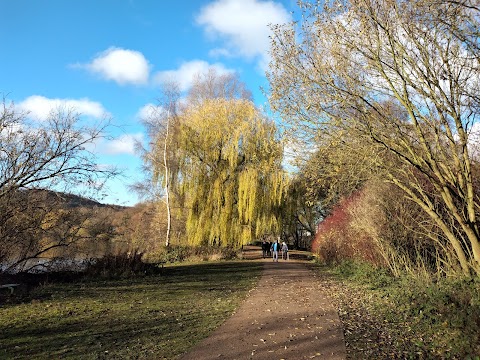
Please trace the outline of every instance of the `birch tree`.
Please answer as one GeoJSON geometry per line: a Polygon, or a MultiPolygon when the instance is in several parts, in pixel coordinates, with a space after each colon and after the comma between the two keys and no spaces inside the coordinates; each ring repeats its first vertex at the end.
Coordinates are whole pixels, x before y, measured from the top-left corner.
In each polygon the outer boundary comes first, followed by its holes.
{"type": "MultiPolygon", "coordinates": [[[[176,172],[178,168],[178,162],[176,149],[179,125],[178,118],[178,112],[180,93],[178,86],[175,82],[166,82],[163,86],[162,97],[157,100],[157,104],[151,107],[151,111],[148,119],[143,119],[148,131],[151,142],[151,148],[147,150],[143,149],[143,154],[146,171],[151,174],[152,186],[156,201],[165,203],[167,222],[165,237],[165,246],[169,247],[171,239],[172,209],[172,183],[175,179],[176,172]]],[[[163,207],[158,207],[157,216],[163,216],[163,207]]]]}
{"type": "Polygon", "coordinates": [[[472,152],[472,142],[479,115],[480,73],[478,43],[480,11],[475,1],[422,0],[413,2],[398,0],[354,0],[346,1],[303,2],[302,22],[274,27],[271,52],[272,60],[268,76],[271,88],[270,101],[272,108],[283,116],[293,130],[314,137],[343,130],[354,131],[365,139],[383,147],[403,165],[394,167],[385,162],[386,179],[401,188],[406,196],[420,206],[432,219],[446,240],[445,245],[464,274],[480,273],[480,250],[478,220],[480,200],[473,175],[479,165],[472,152]]]}

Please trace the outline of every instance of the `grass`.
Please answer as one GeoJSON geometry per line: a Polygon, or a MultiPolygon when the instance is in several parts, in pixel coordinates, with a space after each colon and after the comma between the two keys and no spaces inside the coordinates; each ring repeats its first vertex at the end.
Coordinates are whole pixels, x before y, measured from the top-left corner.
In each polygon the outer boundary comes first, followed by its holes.
{"type": "Polygon", "coordinates": [[[347,262],[333,268],[321,267],[323,273],[327,271],[334,278],[330,292],[339,309],[339,314],[343,323],[349,358],[375,359],[384,358],[420,359],[480,359],[480,279],[444,279],[440,281],[428,281],[410,277],[396,278],[390,277],[386,271],[363,264],[347,262]]]}
{"type": "Polygon", "coordinates": [[[47,284],[34,289],[22,303],[0,305],[0,358],[15,359],[48,359],[53,358],[76,359],[96,359],[111,358],[134,359],[172,359],[188,350],[191,346],[205,337],[233,312],[256,282],[261,269],[261,263],[252,262],[230,261],[166,267],[163,275],[158,275],[112,280],[80,280],[73,282],[47,284]]]}

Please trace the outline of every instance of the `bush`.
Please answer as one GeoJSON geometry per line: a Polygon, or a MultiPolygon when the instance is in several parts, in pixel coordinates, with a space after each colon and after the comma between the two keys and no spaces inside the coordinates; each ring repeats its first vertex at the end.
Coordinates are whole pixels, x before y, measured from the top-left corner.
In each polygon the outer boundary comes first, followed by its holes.
{"type": "Polygon", "coordinates": [[[168,247],[164,247],[159,251],[147,255],[145,258],[147,262],[154,262],[152,263],[163,261],[169,263],[192,261],[204,261],[227,260],[231,260],[238,257],[237,252],[233,247],[203,246],[172,245],[168,247]]]}
{"type": "Polygon", "coordinates": [[[396,280],[387,269],[382,267],[377,267],[369,263],[348,260],[342,262],[335,267],[335,272],[341,276],[362,284],[367,284],[372,289],[382,288],[391,284],[396,280]]]}
{"type": "Polygon", "coordinates": [[[116,255],[107,255],[101,258],[88,260],[85,267],[85,274],[88,276],[98,276],[110,278],[149,274],[158,273],[160,270],[156,265],[142,261],[143,254],[135,251],[134,253],[127,252],[116,255]]]}
{"type": "Polygon", "coordinates": [[[222,248],[221,255],[222,255],[222,259],[227,260],[232,260],[237,258],[238,256],[238,254],[236,250],[232,247],[224,247],[226,248],[222,248]]]}
{"type": "Polygon", "coordinates": [[[312,251],[323,261],[328,264],[338,264],[345,260],[353,260],[366,261],[376,265],[382,265],[384,262],[379,252],[377,245],[367,233],[358,229],[353,226],[353,221],[352,210],[361,205],[362,195],[362,190],[357,192],[342,200],[334,207],[329,215],[318,225],[316,235],[312,243],[312,251]]]}

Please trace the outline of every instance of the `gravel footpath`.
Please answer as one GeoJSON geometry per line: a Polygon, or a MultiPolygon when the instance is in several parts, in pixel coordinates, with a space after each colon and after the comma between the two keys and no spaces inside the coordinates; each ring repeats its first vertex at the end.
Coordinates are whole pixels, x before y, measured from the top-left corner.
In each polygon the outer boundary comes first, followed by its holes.
{"type": "Polygon", "coordinates": [[[346,352],[342,326],[337,313],[327,296],[319,278],[299,260],[294,260],[274,262],[270,259],[264,259],[264,270],[256,288],[252,290],[247,298],[232,316],[208,337],[199,343],[189,352],[179,358],[184,360],[221,359],[283,359],[287,360],[300,359],[346,359],[346,352]]]}

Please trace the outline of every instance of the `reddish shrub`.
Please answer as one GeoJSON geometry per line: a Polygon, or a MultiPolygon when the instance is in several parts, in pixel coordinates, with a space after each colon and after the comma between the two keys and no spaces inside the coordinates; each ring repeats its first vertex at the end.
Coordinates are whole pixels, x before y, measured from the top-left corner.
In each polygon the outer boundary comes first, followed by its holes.
{"type": "Polygon", "coordinates": [[[334,207],[330,215],[318,224],[316,235],[312,243],[312,251],[316,253],[324,261],[328,263],[337,262],[348,259],[353,259],[367,261],[376,265],[380,265],[382,261],[379,255],[374,242],[367,234],[361,233],[356,229],[351,226],[352,219],[349,211],[356,206],[361,206],[361,198],[362,192],[358,191],[349,197],[342,200],[334,207]]]}

